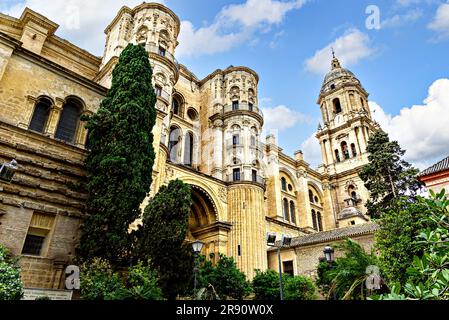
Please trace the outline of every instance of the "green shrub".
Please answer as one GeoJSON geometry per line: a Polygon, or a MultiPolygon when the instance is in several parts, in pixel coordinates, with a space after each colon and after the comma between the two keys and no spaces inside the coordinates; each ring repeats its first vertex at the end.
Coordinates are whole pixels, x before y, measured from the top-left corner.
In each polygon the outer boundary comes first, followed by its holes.
{"type": "MultiPolygon", "coordinates": [[[[255,295],[255,300],[280,300],[280,284],[279,275],[276,271],[272,270],[268,270],[264,272],[260,271],[261,270],[256,270],[256,275],[252,282],[253,288],[255,295]]],[[[285,274],[283,277],[285,278],[285,274]]]]}
{"type": "Polygon", "coordinates": [[[302,276],[294,276],[296,277],[287,276],[284,285],[284,300],[317,300],[317,295],[316,293],[317,289],[313,281],[306,277],[302,276]]]}
{"type": "Polygon", "coordinates": [[[95,258],[90,262],[88,262],[81,265],[80,272],[81,299],[88,300],[102,300],[111,298],[117,290],[124,289],[124,285],[118,273],[113,271],[111,265],[105,260],[99,258],[95,258]]]}
{"type": "Polygon", "coordinates": [[[162,300],[162,292],[158,285],[158,280],[157,273],[148,266],[144,266],[141,262],[135,266],[129,269],[127,279],[127,284],[126,288],[120,288],[110,295],[107,296],[107,299],[112,300],[162,300]]]}
{"type": "Polygon", "coordinates": [[[17,259],[13,258],[9,250],[1,245],[0,246],[0,300],[20,300],[23,296],[23,284],[21,280],[20,267],[18,266],[17,259]]]}
{"type": "Polygon", "coordinates": [[[220,259],[214,267],[210,261],[208,261],[203,257],[202,265],[200,268],[200,273],[199,282],[200,286],[208,288],[211,284],[220,298],[224,299],[231,298],[240,300],[252,293],[251,284],[246,279],[245,274],[238,269],[233,258],[227,257],[223,255],[220,255],[220,259]]]}

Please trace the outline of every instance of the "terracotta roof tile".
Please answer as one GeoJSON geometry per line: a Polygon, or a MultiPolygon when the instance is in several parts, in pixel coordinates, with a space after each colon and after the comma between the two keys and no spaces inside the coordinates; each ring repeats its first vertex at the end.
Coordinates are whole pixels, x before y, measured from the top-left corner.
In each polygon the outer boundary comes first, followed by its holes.
{"type": "Polygon", "coordinates": [[[445,170],[449,170],[449,156],[441,161],[427,169],[422,172],[421,172],[419,176],[425,176],[437,173],[445,170]]]}

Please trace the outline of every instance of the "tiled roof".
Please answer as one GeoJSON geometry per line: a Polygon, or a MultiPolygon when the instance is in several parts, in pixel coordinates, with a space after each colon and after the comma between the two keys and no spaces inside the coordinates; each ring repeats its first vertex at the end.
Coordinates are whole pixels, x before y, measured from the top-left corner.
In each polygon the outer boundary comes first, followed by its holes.
{"type": "Polygon", "coordinates": [[[449,157],[446,158],[434,165],[420,173],[420,176],[425,176],[437,173],[445,170],[449,170],[449,157]]]}
{"type": "MultiPolygon", "coordinates": [[[[321,243],[337,241],[356,236],[360,236],[373,233],[379,229],[379,225],[375,223],[368,223],[349,227],[311,234],[299,237],[293,239],[291,247],[294,247],[308,245],[321,243]]],[[[275,247],[269,250],[270,251],[277,250],[275,247]]]]}

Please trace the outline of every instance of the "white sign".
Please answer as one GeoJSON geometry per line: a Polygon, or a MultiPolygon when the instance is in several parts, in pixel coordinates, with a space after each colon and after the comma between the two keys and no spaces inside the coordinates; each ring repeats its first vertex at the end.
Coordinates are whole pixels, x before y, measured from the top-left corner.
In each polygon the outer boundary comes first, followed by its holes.
{"type": "Polygon", "coordinates": [[[45,297],[50,299],[51,300],[72,300],[73,291],[62,290],[40,289],[24,289],[24,295],[22,299],[23,300],[36,300],[36,298],[43,298],[45,297]]]}

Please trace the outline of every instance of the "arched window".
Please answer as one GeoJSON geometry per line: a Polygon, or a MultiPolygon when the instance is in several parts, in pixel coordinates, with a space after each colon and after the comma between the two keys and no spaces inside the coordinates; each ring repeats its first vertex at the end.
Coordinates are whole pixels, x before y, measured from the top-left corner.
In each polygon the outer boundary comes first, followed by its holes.
{"type": "Polygon", "coordinates": [[[286,178],[282,177],[281,180],[281,186],[283,191],[287,191],[287,183],[286,178]]]}
{"type": "Polygon", "coordinates": [[[357,199],[357,195],[355,187],[352,185],[351,184],[348,188],[348,192],[349,196],[353,199],[357,199]]]}
{"type": "Polygon", "coordinates": [[[335,152],[335,157],[337,162],[341,162],[340,153],[339,155],[339,150],[336,149],[335,152]]]}
{"type": "Polygon", "coordinates": [[[318,231],[317,218],[317,216],[315,210],[312,210],[312,217],[313,229],[318,231]]]}
{"type": "Polygon", "coordinates": [[[314,195],[312,191],[313,190],[309,190],[309,201],[312,203],[314,203],[314,195]]]}
{"type": "Polygon", "coordinates": [[[289,221],[289,203],[287,199],[284,199],[283,202],[283,215],[285,220],[289,221]]]}
{"type": "Polygon", "coordinates": [[[80,104],[76,100],[72,99],[68,99],[63,106],[58,125],[56,130],[55,137],[56,138],[69,143],[73,143],[75,139],[76,132],[78,125],[80,116],[81,108],[80,104]]]}
{"type": "Polygon", "coordinates": [[[170,161],[175,162],[179,161],[178,160],[178,154],[180,138],[180,129],[175,127],[170,128],[169,143],[169,147],[170,161]]]}
{"type": "Polygon", "coordinates": [[[296,210],[295,205],[293,201],[291,201],[290,204],[290,210],[291,222],[295,224],[296,224],[296,210]]]}
{"type": "Polygon", "coordinates": [[[186,135],[185,139],[184,156],[184,164],[188,166],[192,166],[193,162],[194,140],[193,134],[190,132],[189,131],[186,135]]]}
{"type": "Polygon", "coordinates": [[[356,145],[354,143],[352,144],[351,145],[351,149],[353,157],[356,157],[357,155],[356,145]]]}
{"type": "Polygon", "coordinates": [[[318,231],[321,231],[319,232],[323,231],[323,227],[322,214],[319,212],[317,212],[317,223],[318,231]]]}
{"type": "Polygon", "coordinates": [[[34,112],[29,127],[30,130],[35,131],[43,134],[47,123],[51,107],[52,104],[50,100],[46,98],[39,98],[35,106],[34,112]]]}
{"type": "Polygon", "coordinates": [[[179,101],[175,98],[173,98],[172,105],[172,110],[174,115],[178,115],[179,117],[180,112],[180,108],[179,101]]]}
{"type": "Polygon", "coordinates": [[[333,100],[334,112],[336,114],[338,114],[342,112],[342,109],[340,99],[336,98],[333,100]]]}
{"type": "Polygon", "coordinates": [[[350,159],[350,154],[349,152],[347,143],[344,140],[341,144],[341,145],[342,155],[343,153],[345,160],[350,159]]]}

